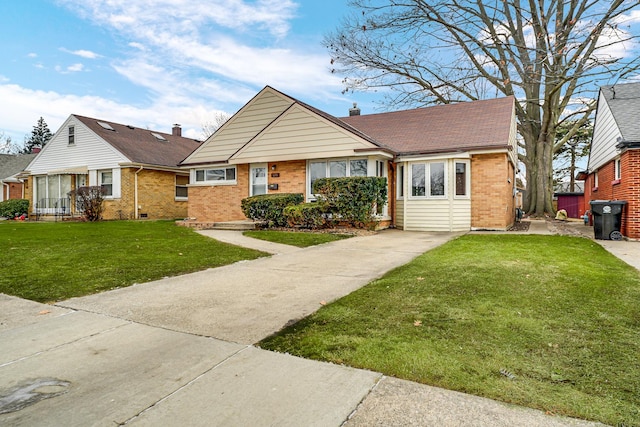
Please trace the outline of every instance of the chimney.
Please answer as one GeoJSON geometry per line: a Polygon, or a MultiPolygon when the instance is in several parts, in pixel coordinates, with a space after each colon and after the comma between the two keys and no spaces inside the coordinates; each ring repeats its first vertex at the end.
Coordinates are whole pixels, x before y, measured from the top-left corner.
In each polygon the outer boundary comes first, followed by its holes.
{"type": "Polygon", "coordinates": [[[353,104],[353,108],[350,108],[349,111],[349,116],[359,116],[361,111],[357,106],[357,103],[354,102],[353,104]]]}
{"type": "Polygon", "coordinates": [[[181,125],[179,124],[174,124],[172,130],[172,135],[175,136],[182,136],[182,132],[181,125]]]}
{"type": "Polygon", "coordinates": [[[31,154],[35,154],[40,153],[41,149],[40,147],[35,147],[33,148],[32,149],[31,154]]]}

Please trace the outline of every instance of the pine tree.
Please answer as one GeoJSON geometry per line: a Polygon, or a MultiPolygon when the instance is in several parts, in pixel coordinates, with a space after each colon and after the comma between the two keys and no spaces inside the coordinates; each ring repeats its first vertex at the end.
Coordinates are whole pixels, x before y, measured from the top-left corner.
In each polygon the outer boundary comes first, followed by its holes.
{"type": "Polygon", "coordinates": [[[53,136],[42,116],[40,117],[37,123],[33,128],[31,135],[25,142],[25,146],[23,150],[23,154],[28,154],[33,153],[34,148],[43,148],[46,144],[53,136]]]}

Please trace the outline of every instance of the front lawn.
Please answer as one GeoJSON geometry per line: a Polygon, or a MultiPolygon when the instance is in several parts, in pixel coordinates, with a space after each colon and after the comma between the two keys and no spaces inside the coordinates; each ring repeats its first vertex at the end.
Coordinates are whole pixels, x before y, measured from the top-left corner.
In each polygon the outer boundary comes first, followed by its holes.
{"type": "Polygon", "coordinates": [[[4,220],[0,225],[0,292],[40,302],[52,302],[162,278],[219,266],[267,255],[257,251],[238,247],[216,241],[198,234],[188,228],[176,226],[173,221],[111,221],[91,223],[70,222],[48,223],[26,223],[4,220]]]}
{"type": "Polygon", "coordinates": [[[255,230],[243,232],[243,235],[249,237],[277,243],[290,245],[298,247],[307,247],[353,237],[352,235],[344,234],[327,233],[307,232],[293,232],[274,230],[255,230]]]}
{"type": "Polygon", "coordinates": [[[597,244],[587,239],[558,236],[492,235],[467,235],[429,252],[260,343],[261,348],[378,371],[388,375],[539,409],[552,413],[598,421],[613,425],[640,425],[640,278],[638,271],[608,253],[597,244]]]}

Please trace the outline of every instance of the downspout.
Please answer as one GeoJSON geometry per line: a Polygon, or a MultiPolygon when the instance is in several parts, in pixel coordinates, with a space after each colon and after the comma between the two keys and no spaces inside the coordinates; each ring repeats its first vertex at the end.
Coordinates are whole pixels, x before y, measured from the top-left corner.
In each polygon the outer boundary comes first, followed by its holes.
{"type": "Polygon", "coordinates": [[[144,166],[140,166],[140,168],[135,172],[134,177],[134,215],[135,219],[139,219],[138,197],[138,173],[142,171],[144,168],[144,166]]]}

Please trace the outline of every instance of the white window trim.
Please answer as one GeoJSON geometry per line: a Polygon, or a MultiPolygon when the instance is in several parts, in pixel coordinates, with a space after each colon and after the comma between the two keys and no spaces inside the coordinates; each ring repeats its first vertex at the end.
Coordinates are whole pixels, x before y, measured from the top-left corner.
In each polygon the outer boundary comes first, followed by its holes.
{"type": "MultiPolygon", "coordinates": [[[[228,186],[237,185],[238,173],[237,167],[234,165],[222,165],[218,166],[212,166],[204,168],[191,169],[190,174],[190,181],[189,186],[228,186]],[[196,177],[197,171],[204,170],[212,170],[214,169],[233,169],[235,178],[234,180],[212,180],[196,181],[196,177]]],[[[205,173],[205,179],[206,177],[206,171],[205,173]]]]}
{"type": "Polygon", "coordinates": [[[405,190],[405,194],[408,189],[408,198],[415,200],[445,200],[449,198],[449,186],[447,177],[449,168],[449,162],[445,160],[437,160],[439,161],[417,162],[413,162],[409,164],[409,174],[408,178],[409,188],[405,190]],[[431,184],[431,164],[444,164],[444,194],[434,196],[430,194],[431,184]],[[413,167],[416,165],[425,165],[425,196],[413,196],[413,167]]]}
{"type": "Polygon", "coordinates": [[[453,162],[453,198],[457,200],[467,200],[471,198],[471,168],[470,161],[466,160],[458,160],[454,159],[453,162]],[[456,195],[456,164],[459,163],[465,164],[465,185],[466,195],[456,195]]]}
{"type": "Polygon", "coordinates": [[[74,146],[75,144],[76,137],[75,130],[75,125],[70,125],[68,126],[67,145],[70,146],[74,146]]]}
{"type": "Polygon", "coordinates": [[[106,172],[110,172],[111,174],[111,194],[109,195],[105,195],[104,198],[107,199],[112,199],[114,198],[115,190],[115,174],[114,174],[112,169],[100,169],[102,170],[97,170],[97,178],[98,186],[102,186],[103,185],[102,180],[102,173],[106,172]]]}
{"type": "Polygon", "coordinates": [[[407,172],[406,163],[397,164],[396,169],[396,200],[404,200],[406,193],[406,178],[407,172]],[[402,168],[402,174],[399,173],[402,168]]]}
{"type": "Polygon", "coordinates": [[[621,160],[622,159],[618,158],[614,160],[614,180],[621,180],[621,160]]]}
{"type": "MultiPolygon", "coordinates": [[[[376,177],[376,165],[375,160],[381,160],[379,159],[374,159],[364,156],[366,157],[346,157],[322,159],[313,159],[307,160],[306,171],[306,186],[307,200],[312,201],[316,201],[316,195],[312,193],[311,184],[311,176],[310,163],[325,163],[325,177],[329,177],[330,167],[330,162],[334,162],[345,161],[347,164],[346,173],[346,177],[350,177],[351,169],[350,162],[354,160],[367,160],[367,176],[372,177],[376,177]]],[[[386,176],[386,168],[384,168],[385,178],[386,176]]]]}

